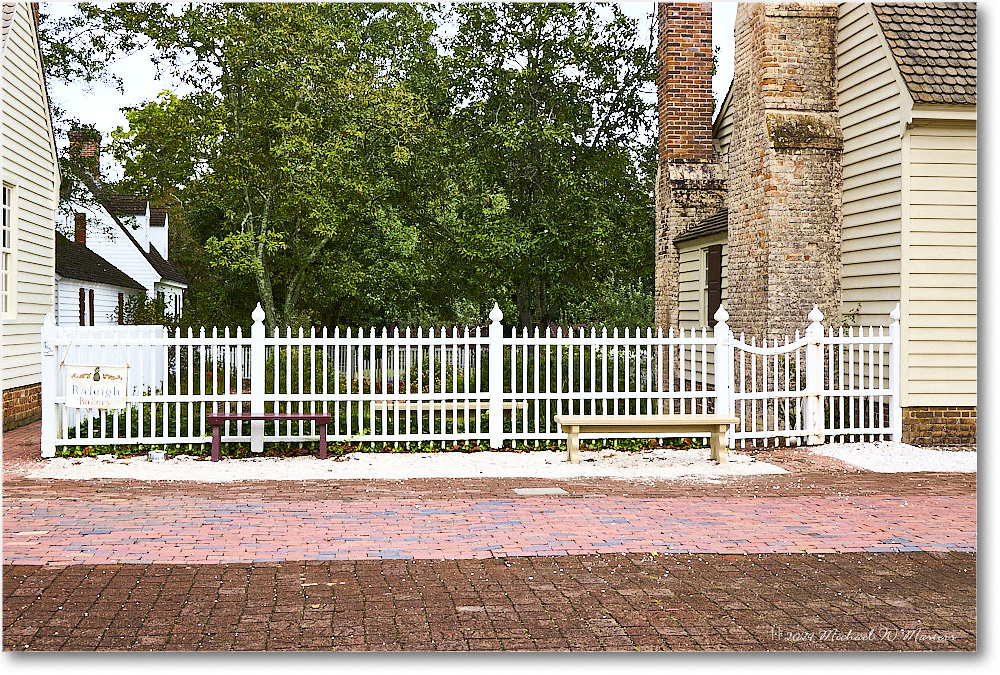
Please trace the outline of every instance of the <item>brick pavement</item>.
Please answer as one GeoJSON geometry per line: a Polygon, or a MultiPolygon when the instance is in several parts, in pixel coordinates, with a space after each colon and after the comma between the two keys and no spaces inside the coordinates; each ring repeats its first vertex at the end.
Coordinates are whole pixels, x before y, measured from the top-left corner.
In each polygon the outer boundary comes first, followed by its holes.
{"type": "Polygon", "coordinates": [[[176,496],[99,501],[55,500],[7,500],[4,505],[4,564],[210,563],[279,561],[284,560],[435,559],[569,555],[655,551],[662,553],[824,553],[872,551],[976,551],[976,506],[974,497],[712,498],[628,499],[539,497],[495,500],[374,500],[366,502],[316,501],[234,501],[176,496]]]}
{"type": "Polygon", "coordinates": [[[227,484],[28,480],[21,475],[38,451],[30,431],[4,435],[4,649],[417,649],[424,650],[649,649],[967,650],[976,648],[976,477],[962,474],[872,474],[796,449],[766,450],[766,460],[783,465],[793,473],[705,482],[508,479],[386,481],[262,481],[227,484]],[[566,489],[566,496],[517,496],[514,487],[555,487],[566,489]]]}
{"type": "Polygon", "coordinates": [[[967,553],[848,553],[832,555],[660,555],[626,554],[467,560],[329,561],[218,565],[140,565],[4,566],[4,646],[6,650],[553,650],[848,650],[972,650],[976,648],[975,555],[967,553]]]}

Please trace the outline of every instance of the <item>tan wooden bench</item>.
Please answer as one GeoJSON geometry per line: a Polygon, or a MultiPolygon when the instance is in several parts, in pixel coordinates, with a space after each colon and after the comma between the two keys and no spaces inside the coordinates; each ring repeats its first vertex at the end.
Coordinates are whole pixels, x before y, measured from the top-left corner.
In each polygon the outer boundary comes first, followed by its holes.
{"type": "Polygon", "coordinates": [[[568,435],[568,462],[579,464],[579,433],[619,433],[623,431],[655,437],[663,434],[711,435],[711,458],[720,464],[727,461],[727,449],[724,443],[724,436],[730,426],[738,421],[736,417],[708,414],[698,414],[688,415],[675,414],[671,415],[556,415],[554,419],[568,435]]]}

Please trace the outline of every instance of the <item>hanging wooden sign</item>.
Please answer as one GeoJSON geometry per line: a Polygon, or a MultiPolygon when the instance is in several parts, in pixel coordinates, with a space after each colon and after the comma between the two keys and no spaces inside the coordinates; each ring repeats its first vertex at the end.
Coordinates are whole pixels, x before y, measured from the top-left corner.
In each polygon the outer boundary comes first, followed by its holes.
{"type": "Polygon", "coordinates": [[[126,407],[126,398],[127,366],[119,365],[66,365],[65,369],[66,375],[65,389],[66,393],[66,407],[80,408],[120,409],[126,407]]]}

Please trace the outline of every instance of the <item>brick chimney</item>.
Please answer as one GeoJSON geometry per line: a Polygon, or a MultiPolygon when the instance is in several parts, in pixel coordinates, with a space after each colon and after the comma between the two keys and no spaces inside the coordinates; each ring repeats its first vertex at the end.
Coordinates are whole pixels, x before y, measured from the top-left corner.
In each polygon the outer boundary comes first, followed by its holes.
{"type": "Polygon", "coordinates": [[[86,246],[87,240],[87,221],[86,214],[82,213],[75,213],[75,241],[86,246]]]}
{"type": "Polygon", "coordinates": [[[75,129],[68,132],[69,152],[71,157],[79,157],[95,179],[99,180],[101,176],[100,171],[100,146],[102,138],[100,133],[92,129],[75,129]]]}
{"type": "Polygon", "coordinates": [[[679,326],[679,255],[673,239],[726,206],[726,189],[724,169],[714,150],[712,134],[713,101],[712,92],[712,5],[707,3],[658,3],[657,89],[658,99],[658,172],[656,184],[655,285],[655,316],[657,325],[665,328],[679,326]]]}
{"type": "Polygon", "coordinates": [[[824,325],[839,325],[841,306],[842,168],[842,137],[837,104],[837,4],[740,3],[735,21],[736,55],[732,93],[733,131],[728,160],[729,201],[729,259],[728,270],[730,327],[758,337],[780,337],[805,327],[805,318],[815,302],[826,317],[824,325]]]}
{"type": "Polygon", "coordinates": [[[713,98],[712,93],[712,3],[659,3],[657,7],[658,17],[658,75],[657,79],[659,126],[658,142],[660,160],[709,162],[713,159],[712,132],[713,98]]]}

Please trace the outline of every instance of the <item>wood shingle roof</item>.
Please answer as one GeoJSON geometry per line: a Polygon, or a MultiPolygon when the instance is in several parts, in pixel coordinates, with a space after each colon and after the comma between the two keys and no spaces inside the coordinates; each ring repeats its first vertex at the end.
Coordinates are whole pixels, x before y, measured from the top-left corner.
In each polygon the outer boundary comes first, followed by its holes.
{"type": "Polygon", "coordinates": [[[932,3],[918,4],[887,3],[872,5],[894,58],[910,93],[915,103],[975,105],[977,88],[977,17],[975,3],[932,3]]]}
{"type": "Polygon", "coordinates": [[[724,233],[728,232],[728,209],[723,209],[695,224],[674,238],[674,243],[680,243],[712,235],[724,233]]]}
{"type": "Polygon", "coordinates": [[[138,290],[144,290],[143,286],[99,255],[84,245],[70,240],[60,233],[56,233],[55,269],[57,274],[64,278],[87,282],[105,284],[118,287],[131,288],[138,290]]]}

